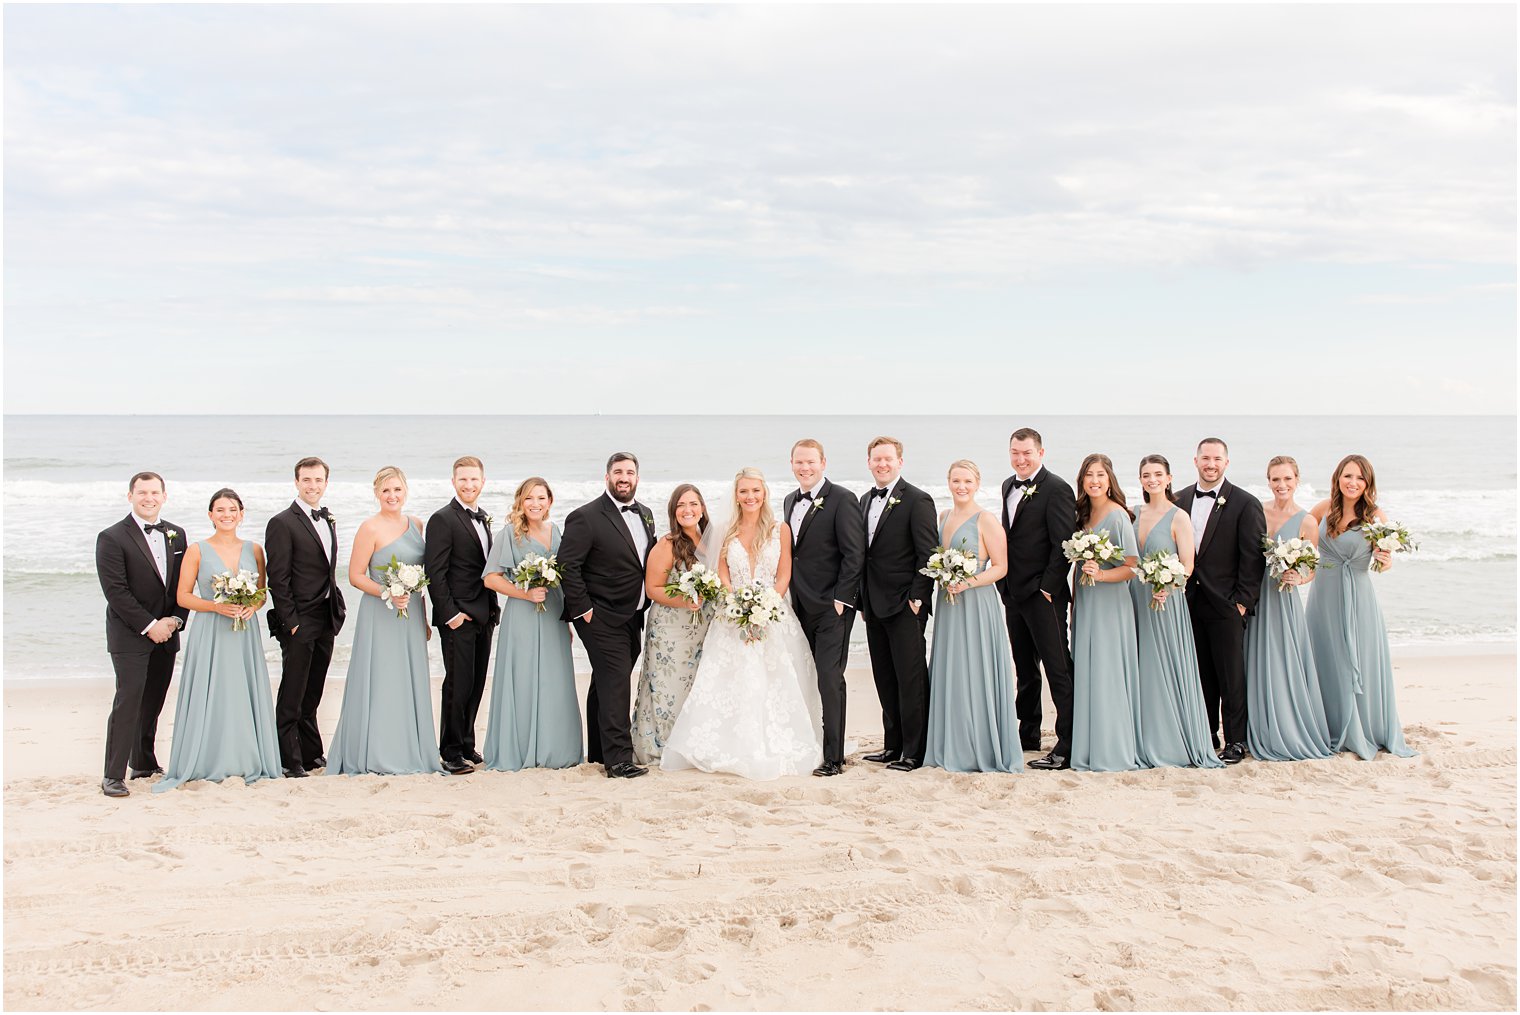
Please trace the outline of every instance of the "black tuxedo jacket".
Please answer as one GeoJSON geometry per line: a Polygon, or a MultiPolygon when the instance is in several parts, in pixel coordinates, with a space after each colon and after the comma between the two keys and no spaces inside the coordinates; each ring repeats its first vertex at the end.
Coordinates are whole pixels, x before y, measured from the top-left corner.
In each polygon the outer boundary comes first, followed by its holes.
{"type": "MultiPolygon", "coordinates": [[[[494,625],[500,616],[498,596],[483,584],[486,555],[481,548],[477,530],[459,500],[451,498],[450,502],[431,515],[425,529],[425,566],[429,581],[427,591],[433,606],[434,625],[443,628],[459,613],[465,613],[475,624],[494,625]]],[[[487,545],[492,545],[493,537],[487,523],[487,545]]]]}
{"type": "Polygon", "coordinates": [[[652,511],[641,503],[634,501],[647,536],[645,555],[640,555],[618,507],[604,491],[590,502],[572,511],[566,519],[557,556],[563,573],[561,583],[565,604],[562,620],[571,621],[594,609],[599,622],[624,623],[639,613],[645,578],[645,561],[656,540],[652,511]]]}
{"type": "MultiPolygon", "coordinates": [[[[921,614],[929,612],[932,606],[933,580],[921,573],[939,540],[934,502],[929,494],[899,478],[887,494],[888,503],[878,522],[875,538],[869,541],[864,558],[862,589],[863,606],[870,617],[881,618],[891,617],[905,609],[910,600],[921,600],[921,614]]],[[[863,529],[867,529],[871,495],[868,491],[859,501],[863,529]]]]}
{"type": "MultiPolygon", "coordinates": [[[[834,600],[856,608],[866,545],[865,529],[858,499],[849,491],[825,479],[815,492],[815,500],[798,527],[793,548],[790,590],[793,600],[811,613],[832,610],[834,600]]],[[[784,498],[784,521],[789,522],[800,492],[795,490],[784,498]]]]}
{"type": "MultiPolygon", "coordinates": [[[[177,588],[181,563],[187,544],[185,530],[171,524],[165,535],[167,575],[161,578],[142,526],[130,513],[125,519],[99,532],[96,545],[96,564],[98,576],[106,601],[107,648],[109,652],[149,652],[158,647],[142,633],[151,623],[169,616],[177,616],[183,625],[190,612],[177,604],[177,588]]],[[[177,631],[166,644],[172,652],[179,649],[179,635],[177,631]]]]}
{"type": "Polygon", "coordinates": [[[272,604],[268,614],[269,631],[278,639],[288,636],[291,628],[306,623],[330,623],[334,632],[341,630],[346,616],[346,604],[337,579],[338,544],[335,523],[327,521],[334,548],[333,558],[329,561],[305,503],[297,502],[271,517],[266,527],[265,542],[267,581],[272,604]]]}
{"type": "MultiPolygon", "coordinates": [[[[1257,498],[1237,489],[1226,478],[1219,488],[1219,498],[1209,516],[1187,588],[1190,609],[1201,615],[1219,618],[1240,616],[1235,603],[1245,607],[1248,613],[1253,611],[1258,599],[1265,569],[1265,559],[1261,543],[1266,531],[1264,510],[1257,498]]],[[[1177,493],[1177,506],[1190,514],[1196,493],[1196,484],[1177,493]]]]}
{"type": "Polygon", "coordinates": [[[1004,602],[1010,605],[1043,591],[1051,595],[1053,603],[1063,603],[1071,597],[1068,579],[1070,564],[1065,558],[1060,544],[1071,537],[1076,529],[1075,497],[1072,486],[1043,466],[1030,478],[1037,490],[1021,503],[1012,520],[1006,503],[1017,477],[1009,476],[1001,486],[1001,521],[1007,537],[1008,572],[997,584],[1004,602]]]}

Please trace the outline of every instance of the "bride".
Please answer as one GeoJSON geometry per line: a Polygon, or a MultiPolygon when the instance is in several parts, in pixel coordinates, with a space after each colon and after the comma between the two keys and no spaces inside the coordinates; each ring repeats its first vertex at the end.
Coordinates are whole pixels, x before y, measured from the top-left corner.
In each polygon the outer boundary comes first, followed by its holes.
{"type": "MultiPolygon", "coordinates": [[[[673,727],[661,761],[662,770],[694,768],[709,772],[727,772],[758,780],[811,773],[822,759],[822,718],[815,666],[799,623],[789,608],[759,641],[745,643],[738,627],[718,614],[708,630],[692,688],[673,727]]],[[[718,561],[719,575],[727,588],[757,582],[773,587],[784,599],[791,575],[791,538],[787,524],[777,522],[770,506],[768,487],[760,470],[746,467],[735,476],[732,517],[727,525],[710,525],[708,533],[722,533],[703,559],[718,561]]]]}

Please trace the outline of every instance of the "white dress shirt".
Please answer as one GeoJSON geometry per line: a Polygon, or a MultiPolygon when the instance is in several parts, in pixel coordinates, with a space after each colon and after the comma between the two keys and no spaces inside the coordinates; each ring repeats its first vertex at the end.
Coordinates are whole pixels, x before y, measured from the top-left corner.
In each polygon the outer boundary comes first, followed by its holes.
{"type": "Polygon", "coordinates": [[[1008,512],[1009,524],[1011,526],[1016,517],[1019,507],[1025,499],[1025,492],[1018,488],[1018,483],[1029,483],[1033,478],[1034,473],[1026,479],[1018,477],[1015,472],[1015,483],[1011,488],[1006,503],[1008,512]]]}
{"type": "MultiPolygon", "coordinates": [[[[624,504],[620,502],[608,491],[606,495],[618,510],[621,517],[631,536],[641,564],[646,560],[648,548],[648,535],[645,529],[641,514],[637,511],[622,511],[624,504]]],[[[639,609],[648,601],[642,582],[640,588],[639,609]]],[[[628,506],[634,506],[631,501],[628,506]]]]}
{"type": "MultiPolygon", "coordinates": [[[[167,585],[167,543],[164,532],[153,530],[144,533],[161,580],[167,585]]],[[[134,510],[132,514],[134,521],[139,527],[155,524],[136,515],[134,510]]],[[[144,637],[157,620],[157,618],[140,632],[144,637]]]]}
{"type": "MultiPolygon", "coordinates": [[[[488,558],[490,554],[489,540],[484,522],[469,518],[483,552],[488,558]]],[[[456,496],[455,500],[467,513],[480,509],[468,507],[456,496]]]]}
{"type": "MultiPolygon", "coordinates": [[[[808,511],[814,508],[816,502],[799,496],[793,507],[789,520],[794,549],[800,532],[801,524],[808,511]]],[[[808,489],[802,489],[802,493],[814,493],[821,490],[826,477],[821,474],[812,488],[808,489]]]]}
{"type": "MultiPolygon", "coordinates": [[[[1191,506],[1190,515],[1193,525],[1194,531],[1195,553],[1200,549],[1209,517],[1215,508],[1218,499],[1212,497],[1200,496],[1205,490],[1200,482],[1196,487],[1195,496],[1191,506]]],[[[1211,489],[1218,491],[1224,482],[1221,478],[1220,483],[1211,489]]]]}
{"type": "Polygon", "coordinates": [[[315,533],[327,556],[328,560],[332,561],[335,550],[332,530],[324,520],[319,525],[319,519],[313,519],[310,513],[314,510],[319,511],[324,508],[320,502],[317,507],[313,508],[300,499],[295,499],[294,505],[315,533]]]}
{"type": "MultiPolygon", "coordinates": [[[[880,519],[885,510],[888,501],[892,499],[892,492],[883,497],[871,495],[867,513],[868,535],[868,544],[874,540],[874,535],[880,519]]],[[[896,479],[887,489],[891,492],[897,484],[896,479]]],[[[874,489],[881,489],[879,486],[874,489]]]]}

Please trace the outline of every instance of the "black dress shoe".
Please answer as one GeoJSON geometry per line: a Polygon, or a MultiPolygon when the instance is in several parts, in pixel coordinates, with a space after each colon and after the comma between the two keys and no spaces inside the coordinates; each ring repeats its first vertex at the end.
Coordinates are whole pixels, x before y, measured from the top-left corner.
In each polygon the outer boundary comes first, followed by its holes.
{"type": "Polygon", "coordinates": [[[864,755],[863,760],[871,762],[884,763],[890,763],[899,760],[902,756],[901,751],[887,749],[877,752],[864,755]]]}
{"type": "Polygon", "coordinates": [[[605,773],[608,778],[622,778],[627,779],[636,778],[647,774],[648,769],[630,762],[624,762],[606,766],[605,773]]]}
{"type": "Polygon", "coordinates": [[[1246,744],[1237,742],[1228,744],[1217,756],[1227,765],[1239,764],[1246,756],[1246,744]]]}
{"type": "Polygon", "coordinates": [[[459,775],[468,774],[474,771],[474,765],[460,758],[458,759],[441,759],[442,769],[449,774],[454,775],[459,775]]]}
{"type": "Polygon", "coordinates": [[[326,756],[320,756],[304,766],[306,770],[311,771],[325,769],[327,762],[326,756]]]}
{"type": "Polygon", "coordinates": [[[304,778],[308,777],[308,773],[304,768],[296,767],[297,768],[283,769],[282,773],[285,778],[304,778]]]}
{"type": "Polygon", "coordinates": [[[466,756],[473,764],[478,765],[484,764],[484,758],[479,752],[473,750],[466,752],[466,756]]]}
{"type": "Polygon", "coordinates": [[[1021,741],[1021,750],[1025,752],[1035,752],[1040,751],[1042,746],[1039,740],[1021,741]]]}
{"type": "Polygon", "coordinates": [[[150,778],[156,775],[164,775],[164,768],[157,767],[147,770],[130,770],[130,780],[143,779],[150,778]]]}
{"type": "Polygon", "coordinates": [[[922,766],[922,760],[904,757],[897,760],[890,762],[885,766],[888,770],[908,772],[916,770],[922,766]]]}
{"type": "Polygon", "coordinates": [[[103,795],[116,798],[127,797],[130,793],[123,780],[110,778],[106,778],[102,780],[101,787],[103,795]]]}
{"type": "Polygon", "coordinates": [[[1071,766],[1068,758],[1051,752],[1043,757],[1030,761],[1026,767],[1033,769],[1048,770],[1069,770],[1071,766]]]}
{"type": "Polygon", "coordinates": [[[813,770],[812,775],[822,777],[830,777],[842,774],[843,770],[843,766],[842,762],[836,761],[825,761],[823,764],[813,770]]]}

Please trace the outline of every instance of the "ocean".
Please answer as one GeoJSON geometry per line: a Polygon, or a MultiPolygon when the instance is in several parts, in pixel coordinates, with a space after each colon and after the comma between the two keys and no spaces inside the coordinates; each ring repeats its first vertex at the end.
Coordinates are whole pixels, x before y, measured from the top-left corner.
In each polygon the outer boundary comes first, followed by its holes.
{"type": "MultiPolygon", "coordinates": [[[[1137,462],[1155,451],[1171,459],[1177,488],[1193,481],[1192,453],[1199,438],[1218,435],[1230,443],[1230,481],[1266,499],[1265,462],[1276,454],[1292,454],[1302,467],[1299,501],[1306,508],[1327,494],[1331,470],[1345,452],[1365,453],[1375,466],[1381,505],[1413,530],[1421,548],[1375,580],[1393,644],[1406,647],[1513,643],[1516,633],[1516,418],[1512,416],[744,416],[236,416],[7,416],[4,434],[4,680],[104,677],[111,672],[104,644],[104,603],[92,563],[96,532],[127,514],[126,481],[139,469],[161,472],[169,494],[162,516],[186,528],[192,540],[210,535],[206,499],[221,486],[236,488],[248,507],[242,534],[261,543],[267,519],[294,499],[292,463],[308,453],[324,457],[333,470],[326,502],[338,518],[341,575],[356,527],[375,510],[370,478],[381,465],[398,464],[410,478],[409,512],[426,517],[450,498],[449,467],[458,455],[477,454],[487,465],[483,506],[502,524],[516,483],[530,474],[546,477],[555,492],[554,519],[601,493],[606,456],[615,450],[631,450],[641,459],[640,499],[654,509],[658,531],[666,530],[665,500],[677,483],[695,481],[712,506],[726,504],[735,470],[756,465],[769,477],[775,506],[794,485],[787,462],[792,441],[811,436],[825,444],[829,479],[859,493],[871,485],[865,465],[867,443],[877,434],[894,435],[906,445],[903,476],[949,506],[946,466],[960,457],[976,461],[985,476],[980,502],[996,511],[998,485],[1008,473],[1007,436],[1016,426],[1033,426],[1044,435],[1047,466],[1071,481],[1083,455],[1099,450],[1112,456],[1131,502],[1138,500],[1137,462]]],[[[351,628],[341,634],[332,673],[344,673],[351,628]]],[[[866,665],[863,626],[857,623],[851,663],[866,665]]],[[[271,673],[278,671],[278,651],[269,644],[271,673]]]]}

